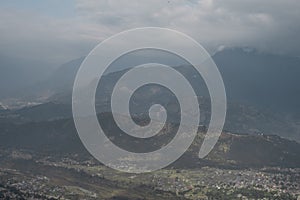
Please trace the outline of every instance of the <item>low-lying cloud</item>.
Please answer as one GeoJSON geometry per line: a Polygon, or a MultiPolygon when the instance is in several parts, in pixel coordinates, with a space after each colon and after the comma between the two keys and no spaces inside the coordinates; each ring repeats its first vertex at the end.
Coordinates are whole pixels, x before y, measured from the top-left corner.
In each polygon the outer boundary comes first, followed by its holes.
{"type": "Polygon", "coordinates": [[[300,1],[296,0],[202,0],[153,0],[149,1],[133,0],[77,0],[76,5],[76,17],[55,18],[19,10],[5,10],[0,8],[0,28],[1,36],[0,40],[1,46],[0,53],[19,54],[25,57],[47,59],[53,62],[59,62],[87,54],[97,43],[114,34],[126,29],[147,26],[156,26],[176,29],[188,34],[213,52],[222,46],[243,46],[252,47],[262,51],[299,56],[300,52],[300,28],[299,24],[300,18],[300,1]]]}

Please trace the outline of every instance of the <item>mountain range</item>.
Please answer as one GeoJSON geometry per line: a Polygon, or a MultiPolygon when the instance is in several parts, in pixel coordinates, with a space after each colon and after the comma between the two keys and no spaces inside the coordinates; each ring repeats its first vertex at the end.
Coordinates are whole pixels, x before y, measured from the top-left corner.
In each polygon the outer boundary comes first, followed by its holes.
{"type": "MultiPolygon", "coordinates": [[[[299,80],[296,76],[300,74],[300,59],[296,58],[263,54],[256,51],[239,48],[218,51],[213,57],[223,77],[228,99],[228,111],[223,134],[213,152],[204,160],[200,162],[209,165],[232,166],[236,167],[247,166],[299,166],[300,145],[296,141],[300,141],[299,80]]],[[[2,147],[13,148],[27,148],[39,151],[45,150],[53,152],[86,152],[77,135],[72,119],[71,100],[72,86],[77,71],[84,58],[80,58],[65,64],[56,70],[49,76],[33,80],[28,86],[24,85],[21,93],[17,92],[13,95],[4,92],[0,99],[3,104],[0,108],[0,139],[2,147]],[[12,98],[17,102],[28,102],[24,104],[20,103],[20,108],[10,106],[7,102],[12,103],[12,98]]],[[[171,113],[168,123],[171,126],[178,124],[178,103],[172,94],[168,93],[165,89],[155,85],[144,86],[141,91],[134,95],[135,105],[132,112],[137,119],[147,122],[149,106],[154,103],[161,103],[167,106],[171,113]]],[[[110,71],[102,77],[96,96],[96,110],[99,115],[99,120],[105,125],[113,123],[110,114],[110,95],[116,81],[130,68],[124,67],[120,70],[110,71]]],[[[201,78],[190,65],[183,64],[173,67],[188,79],[196,92],[200,104],[201,114],[201,126],[207,127],[210,117],[210,100],[205,84],[201,78]]],[[[197,153],[205,133],[202,129],[199,133],[199,137],[188,153],[181,158],[183,160],[187,159],[187,163],[198,163],[197,153]]],[[[113,134],[112,138],[119,136],[120,130],[108,131],[113,134]]],[[[121,145],[123,141],[119,141],[121,145]]]]}
{"type": "MultiPolygon", "coordinates": [[[[242,48],[232,48],[223,50],[216,53],[213,58],[221,73],[225,84],[228,102],[227,116],[225,126],[225,130],[236,133],[263,134],[273,134],[293,140],[300,141],[300,90],[300,81],[297,77],[300,73],[300,59],[286,56],[264,54],[256,51],[242,48]]],[[[79,58],[65,64],[60,67],[52,73],[49,77],[39,81],[23,90],[16,99],[25,102],[30,102],[41,104],[36,106],[26,106],[19,110],[13,110],[9,112],[9,116],[19,116],[26,121],[31,120],[40,121],[71,117],[71,97],[73,82],[77,71],[84,58],[79,58]]],[[[201,77],[190,65],[181,65],[173,67],[187,77],[199,98],[201,112],[201,123],[206,126],[209,122],[210,108],[210,104],[209,95],[204,82],[201,77]]],[[[96,100],[98,112],[103,112],[110,111],[109,96],[115,83],[128,69],[126,66],[130,66],[130,61],[126,61],[121,70],[111,71],[102,77],[102,81],[104,90],[98,89],[96,100]]],[[[159,99],[165,99],[165,101],[174,102],[174,100],[167,95],[165,90],[157,90],[157,93],[153,94],[152,101],[159,99]]],[[[149,96],[142,96],[139,101],[148,100],[149,96]]],[[[140,105],[139,111],[148,110],[140,105]]],[[[5,102],[5,98],[0,101],[5,102]]],[[[8,102],[13,102],[10,98],[8,102]]]]}

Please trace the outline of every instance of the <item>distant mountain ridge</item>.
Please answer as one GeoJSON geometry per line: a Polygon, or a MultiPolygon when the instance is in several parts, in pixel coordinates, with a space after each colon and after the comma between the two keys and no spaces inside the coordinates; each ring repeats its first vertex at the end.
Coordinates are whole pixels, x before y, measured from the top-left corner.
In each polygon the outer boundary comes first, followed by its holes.
{"type": "MultiPolygon", "coordinates": [[[[300,141],[300,119],[298,116],[300,105],[300,94],[299,90],[300,80],[297,76],[300,74],[300,59],[282,56],[278,56],[259,53],[255,51],[246,51],[240,48],[234,48],[232,49],[226,49],[216,53],[213,57],[223,77],[226,89],[228,100],[228,106],[225,130],[237,133],[264,134],[275,134],[287,138],[300,141]]],[[[60,68],[47,80],[35,86],[35,91],[47,91],[46,103],[39,106],[25,108],[18,111],[14,111],[14,116],[20,116],[25,120],[42,121],[52,119],[66,118],[71,117],[71,99],[73,82],[77,71],[84,58],[79,58],[64,65],[60,68]]],[[[200,99],[200,108],[202,112],[201,117],[202,124],[206,125],[209,123],[210,109],[210,102],[205,84],[199,75],[189,66],[179,66],[174,68],[187,76],[194,88],[200,99]]],[[[120,70],[122,71],[111,72],[102,77],[104,85],[104,91],[97,92],[97,112],[109,111],[110,108],[107,96],[111,91],[115,83],[127,69],[120,70]]],[[[162,99],[172,102],[163,92],[158,90],[158,93],[154,94],[151,100],[162,99]]],[[[143,96],[140,100],[146,100],[150,97],[143,96]]],[[[136,109],[142,110],[145,108],[141,107],[136,109]]]]}
{"type": "Polygon", "coordinates": [[[298,117],[300,117],[300,81],[299,77],[300,71],[300,58],[294,57],[275,55],[260,53],[254,50],[248,51],[238,48],[234,48],[232,49],[226,49],[215,54],[213,58],[221,73],[225,84],[227,95],[230,101],[249,104],[258,107],[263,107],[279,112],[289,113],[298,117]]]}
{"type": "MultiPolygon", "coordinates": [[[[261,107],[273,110],[276,112],[284,112],[300,118],[300,80],[298,76],[300,73],[300,58],[260,53],[254,50],[248,51],[242,48],[229,48],[218,52],[212,57],[221,72],[225,85],[227,94],[229,101],[253,106],[261,108],[261,107]]],[[[28,96],[32,95],[32,99],[39,98],[44,95],[45,97],[58,96],[62,97],[64,93],[70,95],[76,74],[84,58],[83,57],[71,61],[61,66],[50,76],[37,84],[32,85],[25,90],[28,96]]],[[[199,86],[201,89],[206,88],[203,81],[199,86]]],[[[126,61],[126,66],[130,66],[130,61],[126,61]]],[[[194,73],[193,70],[187,73],[194,73]]],[[[121,71],[125,69],[122,67],[121,71]]]]}
{"type": "MultiPolygon", "coordinates": [[[[260,108],[266,108],[275,112],[279,112],[291,115],[300,119],[300,80],[298,77],[300,73],[300,58],[260,53],[254,50],[248,52],[242,48],[230,48],[218,52],[212,57],[219,69],[223,78],[225,84],[228,100],[231,102],[253,106],[260,108]]],[[[46,81],[38,85],[40,91],[47,90],[54,96],[65,93],[70,95],[77,70],[78,70],[84,58],[79,58],[63,65],[46,81]]],[[[207,89],[203,81],[197,86],[202,90],[207,89]]],[[[184,69],[187,73],[195,73],[195,71],[187,71],[184,69]]],[[[208,93],[204,91],[204,96],[208,97],[208,93]]],[[[178,65],[179,72],[181,67],[178,65]]]]}
{"type": "MultiPolygon", "coordinates": [[[[300,59],[291,57],[265,54],[254,51],[256,50],[249,51],[239,48],[231,48],[217,52],[213,57],[223,77],[229,102],[225,130],[238,133],[265,134],[275,134],[283,137],[300,141],[300,80],[298,77],[300,73],[300,59]]],[[[43,81],[29,88],[27,92],[28,96],[32,95],[32,100],[42,97],[44,104],[36,107],[29,107],[15,112],[13,116],[20,116],[24,119],[38,121],[53,119],[65,118],[71,116],[71,97],[73,82],[77,71],[84,58],[79,58],[63,65],[45,81],[43,81]]],[[[199,97],[204,96],[202,99],[202,104],[205,108],[200,108],[206,114],[202,114],[202,122],[207,125],[209,118],[209,114],[210,104],[205,83],[197,80],[200,76],[195,74],[195,71],[189,66],[177,66],[176,69],[188,77],[190,82],[195,85],[195,89],[199,97]]],[[[105,96],[114,84],[127,69],[109,73],[103,77],[106,87],[105,96]]],[[[110,105],[106,102],[98,101],[98,111],[108,111],[110,105]]],[[[102,98],[104,94],[98,92],[97,99],[102,98]]],[[[163,97],[167,100],[169,99],[160,94],[159,98],[163,97]]]]}

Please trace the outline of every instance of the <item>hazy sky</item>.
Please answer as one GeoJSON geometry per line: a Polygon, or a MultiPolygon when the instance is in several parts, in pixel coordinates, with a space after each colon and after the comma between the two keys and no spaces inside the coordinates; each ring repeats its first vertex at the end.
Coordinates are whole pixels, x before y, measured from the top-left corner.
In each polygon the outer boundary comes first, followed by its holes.
{"type": "Polygon", "coordinates": [[[255,48],[262,51],[300,56],[300,0],[294,0],[164,0],[79,0],[75,1],[67,0],[26,0],[22,1],[16,0],[0,0],[0,54],[15,57],[19,57],[38,60],[43,60],[57,64],[65,62],[71,59],[86,55],[97,43],[114,34],[126,29],[147,26],[155,26],[172,28],[190,35],[212,52],[224,46],[246,46],[255,48]]]}

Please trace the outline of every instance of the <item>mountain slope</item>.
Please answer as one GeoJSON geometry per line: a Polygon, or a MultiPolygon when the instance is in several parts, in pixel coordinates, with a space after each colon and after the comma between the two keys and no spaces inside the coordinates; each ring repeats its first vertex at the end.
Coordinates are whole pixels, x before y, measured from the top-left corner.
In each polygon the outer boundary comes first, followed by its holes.
{"type": "MultiPolygon", "coordinates": [[[[178,167],[198,167],[206,165],[212,166],[235,167],[261,167],[268,166],[291,167],[300,167],[300,144],[289,140],[283,139],[277,136],[255,135],[241,135],[224,132],[214,149],[205,160],[198,160],[198,152],[205,133],[200,131],[197,138],[184,156],[174,164],[178,167]]],[[[49,122],[34,122],[17,125],[7,122],[0,123],[0,144],[2,148],[17,148],[33,150],[37,152],[43,152],[57,154],[78,153],[84,156],[89,156],[82,144],[77,134],[72,120],[57,120],[49,122]]],[[[153,141],[148,142],[142,141],[135,143],[128,142],[125,137],[120,137],[122,133],[119,129],[114,128],[114,123],[111,119],[109,113],[98,116],[104,125],[104,130],[109,131],[109,136],[113,142],[117,144],[121,147],[130,146],[136,151],[141,147],[145,151],[153,150],[153,141]]],[[[159,141],[168,141],[170,136],[168,132],[162,132],[159,141]]],[[[169,124],[171,132],[176,125],[169,124]]],[[[158,144],[163,145],[164,143],[158,144]]]]}
{"type": "MultiPolygon", "coordinates": [[[[260,108],[266,108],[275,112],[280,112],[300,117],[300,80],[298,77],[300,73],[300,58],[259,53],[254,50],[250,51],[242,48],[232,48],[230,49],[225,49],[213,55],[213,59],[217,65],[222,75],[225,84],[228,100],[232,102],[254,106],[260,108]]],[[[71,92],[74,79],[77,71],[84,58],[80,58],[69,62],[60,67],[48,80],[41,84],[43,88],[51,90],[51,94],[60,94],[65,92],[69,95],[71,92]]],[[[182,66],[176,68],[187,74],[189,78],[193,79],[193,75],[196,75],[194,70],[182,66]]],[[[207,92],[203,92],[206,88],[203,81],[197,83],[198,90],[202,90],[202,94],[208,95],[207,92]]],[[[129,61],[127,61],[125,66],[130,66],[129,61]]],[[[124,67],[120,69],[124,70],[124,67]]]]}
{"type": "Polygon", "coordinates": [[[252,51],[248,51],[238,48],[233,49],[226,49],[215,54],[213,58],[219,69],[223,77],[226,89],[227,95],[230,101],[249,104],[261,108],[267,108],[275,112],[282,112],[300,117],[300,81],[299,77],[300,71],[300,59],[295,57],[282,56],[259,53],[254,50],[252,51]]]}

